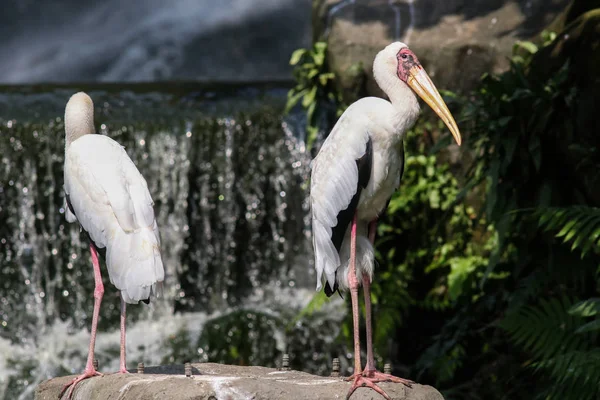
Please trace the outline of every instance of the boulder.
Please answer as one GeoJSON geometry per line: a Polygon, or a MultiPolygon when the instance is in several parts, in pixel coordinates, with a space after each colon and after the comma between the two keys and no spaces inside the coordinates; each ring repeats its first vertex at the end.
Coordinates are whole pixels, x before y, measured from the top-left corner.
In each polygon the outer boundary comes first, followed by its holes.
{"type": "MultiPolygon", "coordinates": [[[[261,367],[248,367],[203,363],[192,365],[192,377],[186,377],[183,365],[162,366],[145,368],[145,374],[109,374],[83,381],[77,386],[72,400],[138,399],[219,400],[250,399],[257,400],[292,399],[296,400],[329,399],[344,399],[351,384],[338,377],[323,377],[293,370],[285,371],[261,367]]],[[[393,400],[443,400],[442,395],[435,389],[429,386],[414,384],[412,388],[408,388],[401,384],[381,383],[380,385],[393,400]]],[[[74,376],[64,376],[46,381],[38,386],[35,393],[35,400],[56,400],[63,385],[71,380],[74,376]]],[[[380,395],[368,388],[360,388],[352,395],[351,400],[381,399],[380,395]]]]}
{"type": "Polygon", "coordinates": [[[351,67],[359,62],[363,65],[367,76],[366,93],[377,95],[382,95],[372,78],[371,66],[376,53],[390,43],[397,40],[405,42],[411,46],[438,87],[461,92],[473,90],[483,72],[501,72],[508,68],[508,60],[515,40],[535,38],[566,7],[568,0],[530,0],[508,1],[503,0],[485,1],[448,0],[444,1],[428,0],[313,0],[313,39],[327,40],[330,66],[338,77],[338,83],[343,90],[351,93],[355,86],[351,74],[357,75],[351,67]]]}

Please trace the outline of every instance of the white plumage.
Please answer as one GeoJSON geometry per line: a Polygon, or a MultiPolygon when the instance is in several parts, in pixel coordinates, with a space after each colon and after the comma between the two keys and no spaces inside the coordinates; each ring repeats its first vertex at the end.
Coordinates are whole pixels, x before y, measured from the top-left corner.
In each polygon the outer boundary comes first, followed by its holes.
{"type": "Polygon", "coordinates": [[[149,298],[151,291],[156,293],[156,285],[163,281],[164,273],[159,246],[160,242],[157,224],[154,215],[153,204],[146,182],[126,153],[123,147],[109,137],[93,134],[80,137],[67,147],[65,159],[65,190],[75,213],[67,212],[67,220],[71,222],[78,221],[98,248],[106,248],[106,262],[110,280],[122,293],[124,300],[129,303],[136,303],[149,298]]]}
{"type": "Polygon", "coordinates": [[[385,209],[391,196],[399,186],[404,162],[403,135],[415,122],[419,112],[419,105],[415,92],[442,118],[459,144],[461,140],[458,128],[439,93],[423,69],[416,56],[405,44],[398,42],[389,45],[376,56],[373,67],[374,77],[380,87],[388,96],[390,101],[372,97],[359,100],[351,105],[340,118],[313,161],[312,168],[310,198],[317,281],[317,290],[321,290],[323,281],[326,281],[325,293],[330,296],[337,290],[350,289],[352,304],[355,363],[353,382],[347,398],[359,387],[368,386],[389,400],[389,396],[375,384],[384,380],[411,385],[411,381],[376,371],[372,340],[370,288],[373,276],[374,256],[373,245],[378,217],[385,209]],[[358,288],[361,283],[364,291],[367,335],[367,363],[361,372],[359,330],[358,288]]]}
{"type": "Polygon", "coordinates": [[[364,155],[368,140],[372,139],[372,167],[368,185],[361,192],[357,212],[357,275],[361,277],[363,271],[372,278],[374,259],[374,250],[368,239],[367,224],[383,212],[388,200],[399,185],[403,159],[402,139],[405,131],[413,125],[419,113],[419,104],[411,90],[397,79],[387,60],[406,45],[395,43],[380,53],[374,62],[374,72],[378,83],[394,102],[394,106],[389,101],[373,97],[361,99],[354,103],[344,112],[326,140],[312,163],[311,188],[310,195],[312,215],[313,239],[317,277],[317,290],[321,290],[323,273],[333,289],[337,270],[341,268],[342,273],[337,275],[337,282],[341,290],[347,288],[348,263],[350,256],[350,228],[338,253],[331,240],[332,228],[337,225],[337,215],[349,205],[357,190],[359,173],[356,160],[364,155]]]}
{"type": "Polygon", "coordinates": [[[97,249],[106,249],[105,258],[110,281],[120,291],[121,303],[121,314],[120,373],[127,373],[125,349],[126,333],[126,303],[137,303],[141,300],[147,300],[153,294],[158,295],[164,279],[164,272],[160,251],[160,240],[151,197],[146,182],[121,145],[108,137],[95,134],[93,102],[87,94],[80,92],[70,98],[65,109],[65,132],[66,136],[64,173],[66,200],[66,218],[69,223],[78,221],[89,236],[95,284],[91,337],[86,366],[83,373],[64,386],[60,396],[69,388],[68,399],[72,397],[75,386],[82,380],[101,375],[93,365],[95,341],[100,307],[104,291],[97,249]]]}
{"type": "Polygon", "coordinates": [[[85,93],[79,93],[74,95],[68,103],[66,112],[67,138],[64,173],[65,183],[65,190],[75,215],[67,208],[67,220],[71,222],[78,221],[98,248],[106,248],[106,262],[110,280],[121,292],[124,300],[128,303],[135,303],[149,298],[151,293],[157,293],[157,288],[164,279],[164,271],[160,251],[160,239],[153,209],[153,203],[145,180],[133,163],[122,146],[107,136],[93,134],[93,113],[91,123],[86,113],[93,112],[93,103],[85,93]]]}

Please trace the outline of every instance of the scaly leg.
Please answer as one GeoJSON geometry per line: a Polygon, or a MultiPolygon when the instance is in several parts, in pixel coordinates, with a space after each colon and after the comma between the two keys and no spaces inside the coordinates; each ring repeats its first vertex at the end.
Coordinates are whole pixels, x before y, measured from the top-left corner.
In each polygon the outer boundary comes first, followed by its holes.
{"type": "Polygon", "coordinates": [[[102,374],[95,370],[93,364],[95,344],[98,320],[100,307],[104,291],[97,252],[93,244],[90,244],[90,248],[92,259],[95,283],[94,298],[94,306],[91,333],[87,362],[83,373],[64,386],[59,395],[59,399],[63,397],[64,392],[69,389],[67,396],[68,400],[72,398],[73,392],[76,385],[83,380],[95,376],[102,376],[102,374]]]}
{"type": "MultiPolygon", "coordinates": [[[[374,360],[372,328],[371,300],[370,291],[371,282],[367,275],[363,275],[362,279],[365,302],[366,319],[367,341],[367,363],[363,372],[363,376],[369,379],[372,383],[387,381],[398,383],[402,383],[411,388],[412,381],[396,377],[389,374],[384,374],[376,370],[376,365],[374,360]]],[[[374,242],[376,231],[377,220],[373,220],[370,224],[369,229],[369,238],[372,244],[374,244],[374,242]]]]}
{"type": "Polygon", "coordinates": [[[119,373],[128,373],[126,366],[126,304],[120,292],[121,309],[120,324],[120,368],[119,373]]]}
{"type": "Polygon", "coordinates": [[[351,295],[353,318],[354,350],[355,354],[354,359],[355,363],[354,374],[347,380],[352,380],[353,383],[345,399],[349,399],[356,389],[360,387],[368,387],[374,390],[383,396],[387,400],[391,400],[387,394],[373,382],[369,379],[363,376],[360,357],[359,320],[358,289],[359,283],[356,272],[356,240],[357,216],[355,212],[352,223],[351,230],[351,243],[350,266],[350,270],[348,274],[348,278],[351,295]]]}
{"type": "Polygon", "coordinates": [[[360,375],[362,371],[360,345],[359,320],[359,307],[358,292],[359,282],[357,278],[355,260],[356,262],[356,230],[357,216],[355,212],[351,227],[351,243],[350,266],[350,270],[348,274],[349,287],[351,292],[351,297],[353,320],[354,354],[355,367],[353,376],[360,375]]]}

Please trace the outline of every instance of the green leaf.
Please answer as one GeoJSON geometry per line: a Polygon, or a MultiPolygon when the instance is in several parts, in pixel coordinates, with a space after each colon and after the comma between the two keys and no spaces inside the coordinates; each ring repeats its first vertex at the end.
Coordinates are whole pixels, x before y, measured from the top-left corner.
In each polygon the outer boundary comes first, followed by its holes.
{"type": "Polygon", "coordinates": [[[318,53],[313,55],[313,59],[316,66],[319,67],[323,66],[323,65],[325,61],[325,54],[323,53],[318,53]]]}
{"type": "Polygon", "coordinates": [[[286,114],[290,112],[292,108],[296,105],[301,97],[305,95],[308,91],[308,89],[300,90],[302,91],[297,92],[293,89],[288,92],[288,98],[286,104],[286,106],[284,112],[286,114]]]}
{"type": "Polygon", "coordinates": [[[529,53],[534,54],[538,51],[538,47],[533,43],[528,41],[518,41],[514,44],[516,49],[521,48],[529,52],[529,53]]]}
{"type": "Polygon", "coordinates": [[[600,319],[596,319],[596,320],[590,322],[586,324],[585,324],[576,330],[575,333],[580,334],[595,331],[600,331],[600,319]]]}
{"type": "Polygon", "coordinates": [[[571,220],[565,224],[563,228],[556,234],[556,237],[562,237],[566,235],[577,222],[577,220],[571,220]]]}
{"type": "Polygon", "coordinates": [[[323,73],[319,75],[319,80],[322,86],[324,86],[327,84],[328,80],[333,79],[335,78],[335,74],[330,72],[328,73],[323,73]]]}
{"type": "Polygon", "coordinates": [[[314,47],[315,53],[324,54],[327,48],[327,43],[322,41],[314,43],[314,47]]]}
{"type": "Polygon", "coordinates": [[[311,79],[317,75],[318,73],[319,75],[319,70],[315,68],[316,69],[311,69],[308,74],[307,76],[310,80],[311,79]]]}
{"type": "Polygon", "coordinates": [[[289,62],[290,65],[296,65],[301,59],[303,55],[307,53],[307,49],[298,49],[293,52],[289,62]]]}
{"type": "Polygon", "coordinates": [[[307,109],[307,121],[309,125],[309,126],[314,127],[314,123],[313,119],[314,113],[316,109],[316,104],[317,103],[313,102],[311,103],[310,103],[307,109]]]}
{"type": "Polygon", "coordinates": [[[315,86],[314,86],[305,94],[303,99],[302,102],[302,106],[307,109],[310,105],[315,103],[315,100],[317,91],[317,87],[315,86]]]}
{"type": "Polygon", "coordinates": [[[570,315],[574,315],[582,317],[587,317],[594,316],[600,314],[600,298],[590,298],[590,299],[582,301],[574,305],[570,308],[568,312],[570,315]]]}
{"type": "Polygon", "coordinates": [[[451,300],[456,301],[462,292],[464,285],[467,280],[473,273],[479,265],[482,265],[482,259],[479,257],[455,257],[450,260],[451,271],[448,277],[449,296],[451,300]]]}

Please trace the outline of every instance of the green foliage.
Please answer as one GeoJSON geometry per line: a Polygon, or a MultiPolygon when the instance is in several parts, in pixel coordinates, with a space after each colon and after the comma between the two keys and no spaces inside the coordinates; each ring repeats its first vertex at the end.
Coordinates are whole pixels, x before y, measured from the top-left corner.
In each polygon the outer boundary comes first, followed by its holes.
{"type": "Polygon", "coordinates": [[[596,253],[600,250],[600,208],[580,206],[574,206],[570,207],[564,207],[541,209],[536,212],[539,222],[540,227],[549,231],[558,231],[556,238],[562,238],[564,243],[572,242],[571,250],[580,249],[582,259],[590,250],[596,253]]]}
{"type": "Polygon", "coordinates": [[[533,358],[527,362],[531,367],[539,371],[547,373],[550,377],[548,386],[542,393],[541,398],[566,399],[593,399],[600,395],[599,385],[600,379],[600,347],[593,345],[597,342],[598,334],[587,330],[580,330],[583,326],[583,319],[575,312],[568,311],[588,308],[581,303],[573,309],[573,301],[566,297],[552,297],[548,299],[541,299],[537,305],[524,307],[517,312],[506,317],[499,323],[500,327],[506,330],[514,342],[531,353],[533,358]]]}
{"type": "Polygon", "coordinates": [[[587,322],[576,330],[575,333],[582,333],[594,331],[600,331],[600,298],[590,298],[592,299],[585,300],[573,305],[569,311],[568,310],[569,314],[574,315],[581,317],[590,317],[595,316],[595,319],[589,322],[587,322]]]}
{"type": "MultiPolygon", "coordinates": [[[[494,290],[502,303],[496,304],[498,325],[509,334],[508,344],[501,339],[490,344],[498,346],[509,345],[523,350],[522,369],[533,368],[539,381],[544,382],[532,394],[538,398],[593,399],[597,394],[600,368],[596,362],[600,347],[596,344],[595,321],[585,321],[569,310],[573,304],[573,298],[582,298],[598,290],[591,283],[599,263],[596,231],[600,235],[600,216],[598,209],[587,204],[590,190],[565,151],[571,144],[582,139],[575,127],[578,90],[571,83],[572,71],[568,60],[548,79],[538,79],[530,68],[539,48],[531,43],[518,42],[515,46],[515,54],[509,71],[499,76],[486,75],[473,102],[465,106],[465,117],[472,122],[470,140],[477,155],[469,174],[469,187],[486,186],[485,203],[480,212],[497,232],[498,242],[488,262],[486,277],[498,272],[507,274],[506,285],[494,290]],[[563,246],[554,236],[571,246],[563,246]]],[[[555,39],[556,35],[546,34],[544,46],[555,39]]],[[[490,285],[483,279],[481,286],[489,289],[490,285]]]]}
{"type": "Polygon", "coordinates": [[[204,329],[198,341],[197,347],[205,353],[207,361],[237,365],[258,365],[274,367],[275,360],[279,358],[279,352],[276,345],[276,334],[277,328],[281,323],[278,318],[264,313],[247,310],[238,310],[214,319],[204,329]]]}
{"type": "MultiPolygon", "coordinates": [[[[492,272],[502,256],[508,257],[510,235],[524,228],[523,222],[529,227],[527,218],[511,212],[519,208],[532,207],[546,207],[552,204],[567,204],[574,201],[573,197],[582,195],[576,191],[566,191],[559,189],[561,182],[557,182],[557,163],[554,154],[561,154],[560,143],[573,130],[571,121],[576,90],[566,84],[569,73],[568,62],[548,81],[538,81],[528,76],[527,67],[538,48],[531,43],[520,42],[515,49],[527,49],[526,55],[515,55],[509,71],[499,76],[487,75],[483,77],[481,87],[473,101],[466,104],[465,109],[466,120],[471,121],[471,141],[474,152],[478,157],[470,172],[470,181],[468,187],[475,187],[482,183],[486,185],[486,203],[482,211],[493,224],[498,233],[498,246],[488,267],[488,273],[492,272]]],[[[533,234],[534,228],[527,233],[533,234]]]]}
{"type": "MultiPolygon", "coordinates": [[[[463,110],[458,123],[466,134],[464,159],[471,159],[464,185],[459,184],[441,152],[428,155],[420,137],[436,137],[434,125],[423,123],[408,137],[406,170],[399,193],[393,198],[379,232],[378,250],[382,261],[375,285],[379,302],[387,305],[382,314],[383,326],[375,327],[385,339],[377,343],[377,351],[383,352],[393,336],[396,343],[420,343],[415,350],[403,347],[392,360],[414,365],[411,372],[417,380],[434,383],[450,399],[538,398],[593,399],[597,397],[600,374],[598,334],[600,327],[598,294],[600,290],[600,213],[596,178],[585,172],[600,169],[596,139],[578,127],[580,85],[574,84],[576,74],[567,58],[549,77],[539,76],[532,70],[539,54],[559,36],[545,32],[540,45],[518,41],[507,73],[483,76],[478,91],[467,99],[453,95],[452,103],[463,110]],[[392,325],[386,313],[395,314],[392,325]]],[[[443,148],[443,139],[432,147],[443,148]]]]}
{"type": "MultiPolygon", "coordinates": [[[[375,331],[375,349],[381,354],[388,356],[389,339],[406,321],[401,317],[412,308],[426,312],[444,311],[456,306],[463,293],[471,293],[471,301],[475,301],[478,293],[477,283],[484,271],[486,255],[490,250],[480,242],[490,241],[493,236],[490,232],[477,232],[477,219],[474,207],[454,202],[461,188],[447,163],[440,162],[440,154],[427,154],[423,138],[439,131],[444,125],[423,121],[407,134],[405,168],[400,189],[392,198],[388,207],[388,214],[380,221],[376,246],[380,263],[373,285],[374,309],[377,316],[375,331]],[[480,235],[481,241],[473,240],[475,234],[480,235]]],[[[458,340],[449,345],[443,345],[428,353],[438,351],[435,364],[423,363],[433,368],[438,372],[442,380],[449,380],[466,355],[464,348],[458,340]]]]}
{"type": "Polygon", "coordinates": [[[323,308],[328,302],[328,298],[324,292],[325,291],[320,291],[315,293],[315,294],[306,306],[300,310],[300,311],[288,324],[288,328],[295,324],[300,320],[308,318],[312,316],[323,308]]]}
{"type": "MultiPolygon", "coordinates": [[[[459,125],[466,139],[459,159],[470,161],[465,167],[450,163],[443,149],[448,143],[442,136],[444,124],[421,120],[406,138],[405,173],[399,190],[390,201],[387,215],[380,219],[376,246],[378,265],[373,285],[375,352],[399,367],[407,365],[405,376],[436,385],[448,399],[597,399],[600,376],[600,239],[599,142],[588,128],[590,102],[583,96],[585,85],[598,77],[581,77],[573,66],[579,60],[555,57],[549,46],[557,46],[564,34],[544,31],[539,42],[516,42],[508,72],[483,75],[478,90],[467,98],[445,92],[450,108],[462,110],[459,125]],[[551,59],[553,67],[540,74],[539,67],[551,59]]],[[[351,321],[348,317],[341,331],[341,337],[349,338],[351,321]]],[[[322,301],[317,298],[308,311],[309,316],[322,301]]]]}
{"type": "Polygon", "coordinates": [[[333,107],[339,116],[345,107],[340,94],[336,90],[334,83],[335,74],[329,70],[326,56],[327,52],[327,42],[316,42],[311,49],[298,49],[294,51],[290,59],[290,65],[294,66],[293,75],[297,85],[289,91],[285,110],[286,114],[299,103],[306,112],[307,120],[307,149],[311,148],[317,136],[319,125],[318,116],[320,111],[327,110],[333,107]]]}

